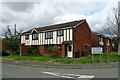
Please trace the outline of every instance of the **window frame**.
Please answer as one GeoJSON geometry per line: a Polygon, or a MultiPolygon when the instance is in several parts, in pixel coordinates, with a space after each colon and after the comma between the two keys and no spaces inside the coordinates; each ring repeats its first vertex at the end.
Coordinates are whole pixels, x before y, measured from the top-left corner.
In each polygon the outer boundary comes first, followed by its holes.
{"type": "Polygon", "coordinates": [[[25,40],[29,40],[29,34],[25,34],[25,40]]]}
{"type": "Polygon", "coordinates": [[[45,39],[53,39],[53,31],[47,31],[49,32],[45,32],[45,39]]]}
{"type": "Polygon", "coordinates": [[[32,40],[38,40],[39,35],[38,34],[35,30],[32,32],[32,40]],[[35,39],[35,37],[36,37],[36,38],[35,39]]]}
{"type": "Polygon", "coordinates": [[[62,29],[58,30],[57,31],[57,36],[63,36],[64,34],[64,30],[62,29]],[[60,31],[60,35],[59,33],[60,31]]]}

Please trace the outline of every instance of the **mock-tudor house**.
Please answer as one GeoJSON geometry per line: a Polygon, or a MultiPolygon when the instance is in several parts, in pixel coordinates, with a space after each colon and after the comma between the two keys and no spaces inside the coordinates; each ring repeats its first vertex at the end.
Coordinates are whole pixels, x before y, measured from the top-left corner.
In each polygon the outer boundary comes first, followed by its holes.
{"type": "Polygon", "coordinates": [[[82,20],[75,21],[64,23],[58,24],[47,26],[35,28],[22,33],[21,37],[20,54],[24,54],[23,55],[26,53],[25,50],[26,46],[33,46],[38,48],[38,52],[42,55],[46,56],[50,56],[50,52],[49,54],[48,49],[49,45],[53,45],[55,50],[55,53],[53,53],[61,56],[59,57],[69,57],[73,58],[85,56],[90,54],[91,50],[91,37],[92,35],[91,30],[86,20],[84,19],[82,20]]]}
{"type": "Polygon", "coordinates": [[[102,47],[103,48],[103,52],[111,52],[113,47],[112,40],[112,38],[106,36],[98,33],[96,32],[92,32],[92,47],[102,47]]]}

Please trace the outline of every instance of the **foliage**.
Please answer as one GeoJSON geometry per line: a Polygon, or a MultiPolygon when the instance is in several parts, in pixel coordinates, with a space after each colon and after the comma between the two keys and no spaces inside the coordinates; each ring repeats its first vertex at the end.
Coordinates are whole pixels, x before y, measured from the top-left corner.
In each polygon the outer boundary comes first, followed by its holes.
{"type": "Polygon", "coordinates": [[[26,54],[28,55],[38,55],[40,53],[37,54],[37,52],[35,48],[36,47],[31,46],[27,46],[26,49],[26,54]]]}
{"type": "Polygon", "coordinates": [[[9,26],[7,26],[7,28],[4,32],[5,39],[4,37],[3,42],[5,46],[6,50],[12,54],[19,54],[19,50],[20,36],[22,31],[19,31],[19,33],[16,29],[16,24],[14,28],[14,33],[12,32],[12,28],[11,30],[9,26]]]}
{"type": "Polygon", "coordinates": [[[54,46],[50,45],[48,51],[50,54],[54,54],[55,51],[54,46]]]}

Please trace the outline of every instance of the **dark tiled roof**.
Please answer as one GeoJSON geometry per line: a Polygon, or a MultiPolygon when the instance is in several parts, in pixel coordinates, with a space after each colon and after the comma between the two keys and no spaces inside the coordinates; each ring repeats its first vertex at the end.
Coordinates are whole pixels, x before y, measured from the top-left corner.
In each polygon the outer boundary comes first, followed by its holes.
{"type": "MultiPolygon", "coordinates": [[[[85,20],[85,19],[81,20],[75,21],[63,23],[53,25],[47,26],[42,27],[34,28],[35,29],[39,32],[42,31],[54,29],[64,28],[71,27],[75,26],[85,20]]],[[[33,30],[32,29],[30,30],[29,30],[25,32],[24,32],[21,34],[29,33],[33,30]]]]}
{"type": "Polygon", "coordinates": [[[110,38],[110,37],[103,34],[92,31],[92,33],[98,36],[100,36],[106,38],[110,38]]]}

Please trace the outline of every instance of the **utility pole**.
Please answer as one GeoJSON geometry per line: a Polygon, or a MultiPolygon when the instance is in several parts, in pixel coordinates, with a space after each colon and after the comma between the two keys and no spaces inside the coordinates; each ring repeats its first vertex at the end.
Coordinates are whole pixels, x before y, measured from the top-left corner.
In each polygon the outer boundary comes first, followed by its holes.
{"type": "Polygon", "coordinates": [[[16,25],[15,23],[14,32],[14,36],[16,36],[16,25]]]}
{"type": "Polygon", "coordinates": [[[118,55],[120,55],[120,0],[118,3],[118,55]]]}

